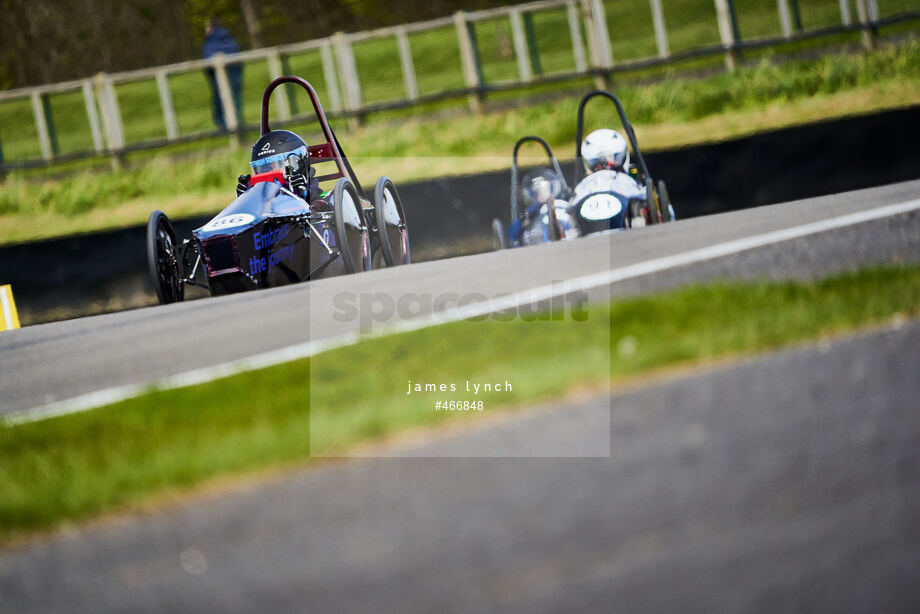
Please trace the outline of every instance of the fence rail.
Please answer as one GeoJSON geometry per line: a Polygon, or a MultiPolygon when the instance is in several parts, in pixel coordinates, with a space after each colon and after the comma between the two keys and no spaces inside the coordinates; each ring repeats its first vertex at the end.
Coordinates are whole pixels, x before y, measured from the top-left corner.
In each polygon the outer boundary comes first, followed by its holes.
{"type": "MultiPolygon", "coordinates": [[[[467,96],[471,110],[478,113],[485,93],[582,77],[593,77],[600,82],[617,72],[672,63],[696,57],[723,54],[727,71],[736,69],[743,49],[764,47],[844,33],[860,33],[864,48],[873,48],[880,27],[920,19],[919,10],[900,10],[882,17],[877,0],[839,0],[839,24],[820,27],[803,28],[799,0],[776,0],[778,35],[742,38],[733,0],[712,0],[712,14],[717,25],[718,39],[674,51],[670,42],[666,19],[667,0],[648,0],[655,52],[647,56],[615,61],[605,5],[601,0],[545,0],[473,12],[457,12],[453,16],[354,33],[339,32],[325,38],[119,73],[102,73],[90,78],[0,92],[0,104],[28,101],[35,129],[32,146],[41,157],[18,156],[3,160],[3,128],[0,124],[0,170],[43,165],[95,155],[116,155],[219,135],[224,131],[183,129],[170,79],[196,71],[213,70],[228,132],[252,129],[237,112],[227,69],[228,65],[263,63],[270,79],[289,72],[291,58],[318,51],[328,110],[333,117],[353,117],[375,111],[411,106],[447,98],[467,96]],[[452,30],[463,85],[451,84],[426,92],[421,89],[410,36],[452,30]],[[389,39],[396,45],[402,94],[384,101],[372,101],[365,95],[355,51],[357,44],[389,39]],[[138,82],[155,84],[163,137],[126,139],[123,112],[116,87],[138,82]],[[62,153],[50,97],[78,93],[83,103],[86,125],[85,136],[73,151],[62,153]],[[514,67],[501,76],[486,76],[478,30],[497,21],[510,28],[510,40],[504,44],[514,67]],[[553,11],[564,37],[567,32],[566,66],[543,70],[534,19],[553,11]]],[[[293,98],[281,87],[274,97],[279,125],[305,118],[293,98]]],[[[372,79],[365,69],[365,82],[372,79]]]]}

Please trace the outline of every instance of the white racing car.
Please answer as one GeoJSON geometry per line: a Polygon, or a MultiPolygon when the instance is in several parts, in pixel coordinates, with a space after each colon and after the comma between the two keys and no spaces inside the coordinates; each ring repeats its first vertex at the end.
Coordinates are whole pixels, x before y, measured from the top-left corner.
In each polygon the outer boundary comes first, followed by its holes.
{"type": "Polygon", "coordinates": [[[582,235],[608,230],[617,230],[651,225],[676,219],[664,181],[654,182],[643,157],[632,127],[618,98],[609,92],[598,90],[586,95],[580,102],[577,115],[575,189],[570,201],[569,211],[582,235]],[[627,138],[615,130],[605,128],[596,130],[584,138],[584,110],[588,101],[595,97],[604,97],[614,103],[627,138]],[[634,158],[636,163],[631,162],[630,147],[634,158]]]}
{"type": "Polygon", "coordinates": [[[606,231],[615,231],[672,221],[675,217],[664,181],[654,182],[649,172],[634,133],[619,99],[611,93],[598,90],[587,94],[580,102],[577,117],[576,156],[574,190],[568,186],[558,163],[546,141],[536,136],[523,136],[514,146],[512,164],[510,223],[507,229],[499,218],[492,220],[493,244],[496,249],[525,246],[606,231]],[[627,138],[611,128],[597,129],[584,138],[584,109],[589,100],[598,96],[607,98],[614,103],[627,138]],[[521,146],[528,142],[540,143],[547,155],[550,165],[533,168],[520,177],[518,154],[521,146]]]}

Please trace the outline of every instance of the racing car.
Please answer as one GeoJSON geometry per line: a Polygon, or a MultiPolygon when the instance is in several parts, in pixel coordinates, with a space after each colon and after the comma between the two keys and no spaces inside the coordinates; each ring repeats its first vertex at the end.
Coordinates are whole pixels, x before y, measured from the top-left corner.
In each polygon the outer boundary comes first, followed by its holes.
{"type": "Polygon", "coordinates": [[[494,218],[492,223],[493,247],[499,249],[529,245],[578,236],[578,230],[574,225],[568,212],[568,199],[572,193],[564,178],[561,168],[550,147],[544,139],[536,136],[525,136],[517,141],[513,149],[510,202],[510,216],[511,224],[507,231],[499,218],[494,218]],[[528,142],[540,144],[547,156],[550,165],[532,168],[520,178],[518,157],[521,147],[528,142]],[[523,202],[523,209],[519,206],[519,201],[523,202]]]}
{"type": "Polygon", "coordinates": [[[200,286],[217,295],[284,285],[334,275],[370,270],[375,264],[389,266],[410,264],[410,248],[405,213],[394,183],[384,175],[377,180],[372,201],[366,195],[327,120],[315,90],[309,82],[297,76],[282,76],[272,81],[263,93],[261,111],[261,136],[252,148],[251,163],[252,174],[238,177],[237,198],[204,225],[194,230],[191,237],[178,241],[172,225],[163,211],[153,211],[147,223],[147,252],[149,272],[160,303],[183,301],[186,286],[200,286]],[[283,83],[294,83],[307,91],[326,142],[309,146],[293,132],[271,129],[268,116],[271,93],[283,83]],[[325,163],[330,172],[317,176],[316,166],[325,163]]]}
{"type": "Polygon", "coordinates": [[[513,152],[511,190],[511,224],[506,231],[500,219],[495,218],[492,224],[493,246],[497,249],[522,246],[581,236],[604,231],[620,230],[674,220],[674,214],[664,181],[654,183],[646,165],[631,125],[618,98],[609,92],[598,90],[587,94],[578,105],[574,189],[568,188],[558,163],[546,141],[534,136],[525,136],[515,144],[513,152]],[[629,141],[616,131],[608,129],[595,130],[584,139],[584,110],[589,100],[599,96],[605,97],[614,103],[629,141]],[[551,165],[530,169],[519,182],[518,151],[528,141],[540,143],[547,155],[551,165]],[[639,165],[630,164],[630,146],[639,165]],[[518,199],[525,201],[523,210],[518,205],[518,199]]]}
{"type": "Polygon", "coordinates": [[[582,235],[600,231],[632,228],[675,220],[674,212],[664,181],[659,181],[656,185],[649,171],[631,125],[620,100],[612,93],[600,89],[585,94],[578,107],[575,145],[576,159],[573,182],[575,186],[570,208],[582,235]],[[606,98],[614,103],[627,139],[614,130],[599,129],[584,137],[584,110],[588,102],[595,97],[606,98]],[[631,164],[626,139],[638,164],[631,164]]]}

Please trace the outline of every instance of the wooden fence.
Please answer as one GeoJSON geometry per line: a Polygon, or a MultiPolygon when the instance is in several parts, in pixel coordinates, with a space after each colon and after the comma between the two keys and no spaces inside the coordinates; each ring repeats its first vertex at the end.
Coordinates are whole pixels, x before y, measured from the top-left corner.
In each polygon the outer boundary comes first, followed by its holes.
{"type": "MultiPolygon", "coordinates": [[[[724,54],[726,69],[735,70],[742,49],[778,45],[787,42],[847,32],[860,32],[863,46],[872,48],[880,26],[920,18],[920,11],[907,11],[881,19],[876,0],[839,0],[840,23],[831,27],[803,29],[799,15],[799,0],[775,0],[782,36],[741,40],[732,0],[713,0],[721,43],[671,52],[663,0],[649,0],[657,53],[650,57],[616,63],[602,0],[544,0],[529,3],[473,12],[463,12],[433,20],[355,33],[338,32],[327,38],[162,66],[112,74],[101,73],[91,78],[0,92],[0,102],[29,98],[41,158],[4,160],[0,140],[0,168],[21,168],[94,155],[114,154],[214,136],[217,131],[182,133],[177,118],[169,76],[212,68],[215,72],[217,90],[223,106],[227,130],[234,133],[246,128],[237,114],[227,70],[228,63],[266,62],[270,78],[281,77],[291,56],[309,51],[320,51],[329,114],[335,117],[355,117],[378,110],[411,106],[440,99],[466,96],[473,112],[480,112],[482,98],[487,92],[524,87],[541,82],[594,76],[600,86],[614,72],[670,63],[701,56],[724,54]],[[409,35],[452,27],[455,31],[464,86],[421,95],[409,35]],[[353,45],[367,40],[394,38],[398,51],[404,93],[400,98],[382,103],[368,103],[363,96],[353,45]],[[127,144],[115,85],[146,80],[155,80],[166,137],[127,144]],[[566,70],[541,75],[532,22],[535,13],[565,10],[571,46],[572,65],[566,70]],[[509,21],[517,76],[509,80],[486,80],[476,36],[476,23],[497,19],[509,21]],[[90,136],[83,150],[62,155],[58,148],[49,95],[81,91],[90,136]],[[851,13],[851,2],[855,2],[856,14],[851,13]]],[[[283,87],[273,97],[279,126],[306,117],[298,113],[283,87]]]]}

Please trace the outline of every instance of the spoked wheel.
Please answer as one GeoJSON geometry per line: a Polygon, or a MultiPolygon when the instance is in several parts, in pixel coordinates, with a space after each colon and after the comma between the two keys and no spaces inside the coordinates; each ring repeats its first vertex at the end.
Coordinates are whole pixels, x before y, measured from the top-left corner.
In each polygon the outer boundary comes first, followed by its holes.
{"type": "Polygon", "coordinates": [[[377,236],[380,244],[380,249],[387,266],[410,264],[409,241],[405,213],[395,186],[388,177],[382,176],[377,181],[374,194],[375,215],[377,236]]]}
{"type": "Polygon", "coordinates": [[[658,180],[658,199],[661,210],[662,222],[674,221],[674,214],[673,210],[665,182],[662,180],[658,180]]]}
{"type": "Polygon", "coordinates": [[[357,193],[351,182],[345,178],[340,178],[335,185],[333,192],[333,203],[337,244],[347,272],[368,271],[372,269],[370,240],[357,193]]]}
{"type": "Polygon", "coordinates": [[[150,215],[147,225],[147,252],[149,273],[157,293],[158,299],[161,304],[173,303],[184,299],[184,285],[180,277],[178,259],[176,248],[175,233],[167,217],[162,211],[156,210],[150,215]]]}
{"type": "Polygon", "coordinates": [[[503,224],[500,219],[494,217],[492,224],[492,230],[493,250],[499,250],[508,248],[508,244],[503,224]]]}

